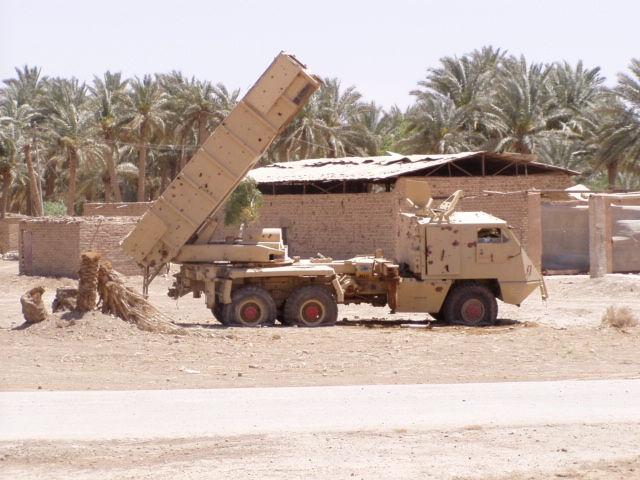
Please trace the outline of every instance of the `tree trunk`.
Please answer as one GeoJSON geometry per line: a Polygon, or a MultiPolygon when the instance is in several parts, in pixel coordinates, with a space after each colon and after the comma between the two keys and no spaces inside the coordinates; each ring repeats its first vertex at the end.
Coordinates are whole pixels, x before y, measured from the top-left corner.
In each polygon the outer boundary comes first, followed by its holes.
{"type": "Polygon", "coordinates": [[[206,114],[201,114],[198,119],[198,146],[201,146],[204,142],[208,135],[208,133],[206,129],[206,123],[207,117],[206,119],[206,114]]]}
{"type": "Polygon", "coordinates": [[[145,202],[145,184],[146,174],[147,146],[145,142],[139,147],[138,170],[138,178],[137,201],[140,202],[145,202]]]}
{"type": "Polygon", "coordinates": [[[78,160],[77,151],[73,148],[69,148],[68,152],[69,172],[69,176],[67,198],[67,214],[71,216],[75,215],[76,184],[77,171],[78,165],[78,160]]]}
{"type": "Polygon", "coordinates": [[[117,175],[115,154],[116,150],[116,146],[112,139],[107,138],[108,143],[107,148],[107,167],[108,171],[111,197],[108,201],[112,200],[116,202],[121,202],[122,198],[120,190],[118,183],[118,179],[117,175]]]}
{"type": "Polygon", "coordinates": [[[5,218],[7,209],[11,186],[12,178],[12,174],[11,170],[6,170],[2,175],[2,197],[0,200],[0,218],[5,218]]]}
{"type": "Polygon", "coordinates": [[[58,162],[55,160],[51,160],[47,168],[45,177],[44,196],[47,200],[51,200],[54,196],[55,190],[57,171],[58,162]]]}
{"type": "Polygon", "coordinates": [[[617,181],[618,171],[618,165],[617,163],[607,164],[607,166],[608,186],[609,190],[615,190],[617,181]]]}
{"type": "Polygon", "coordinates": [[[187,161],[186,142],[186,133],[183,132],[180,137],[180,141],[181,149],[179,161],[179,171],[183,171],[182,170],[186,165],[187,161]]]}
{"type": "Polygon", "coordinates": [[[30,144],[25,144],[24,149],[25,160],[28,169],[29,183],[30,210],[34,216],[43,216],[42,205],[42,200],[38,186],[38,179],[33,165],[32,154],[32,148],[30,144]]]}

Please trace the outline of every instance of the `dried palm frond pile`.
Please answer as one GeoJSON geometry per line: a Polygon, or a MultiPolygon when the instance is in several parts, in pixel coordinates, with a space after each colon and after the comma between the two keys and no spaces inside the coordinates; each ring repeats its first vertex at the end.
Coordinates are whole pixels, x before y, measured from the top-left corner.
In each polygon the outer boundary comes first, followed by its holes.
{"type": "Polygon", "coordinates": [[[159,333],[178,334],[186,333],[184,329],[174,325],[168,317],[163,314],[140,294],[131,288],[126,286],[124,280],[120,274],[112,268],[110,262],[104,260],[99,262],[97,278],[97,289],[100,299],[101,312],[115,315],[128,322],[134,323],[142,330],[159,333]]]}
{"type": "Polygon", "coordinates": [[[76,310],[77,299],[78,293],[78,289],[74,287],[64,286],[56,289],[56,294],[52,304],[52,311],[54,312],[67,311],[72,312],[76,310]]]}
{"type": "Polygon", "coordinates": [[[22,310],[26,323],[36,323],[44,321],[48,315],[42,300],[42,296],[45,290],[42,286],[38,286],[26,292],[20,299],[22,310]]]}
{"type": "Polygon", "coordinates": [[[78,272],[79,278],[77,301],[76,309],[80,312],[87,312],[95,309],[97,304],[98,271],[101,255],[97,252],[88,251],[81,254],[81,264],[78,272]]]}

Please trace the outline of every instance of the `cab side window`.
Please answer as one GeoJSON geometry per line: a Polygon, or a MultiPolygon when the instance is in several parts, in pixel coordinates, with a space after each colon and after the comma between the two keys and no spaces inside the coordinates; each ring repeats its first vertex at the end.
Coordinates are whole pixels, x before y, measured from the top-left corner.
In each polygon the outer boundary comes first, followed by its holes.
{"type": "Polygon", "coordinates": [[[497,244],[507,241],[507,237],[503,235],[500,228],[491,227],[493,228],[483,228],[478,230],[478,243],[481,243],[488,244],[486,243],[497,244]]]}

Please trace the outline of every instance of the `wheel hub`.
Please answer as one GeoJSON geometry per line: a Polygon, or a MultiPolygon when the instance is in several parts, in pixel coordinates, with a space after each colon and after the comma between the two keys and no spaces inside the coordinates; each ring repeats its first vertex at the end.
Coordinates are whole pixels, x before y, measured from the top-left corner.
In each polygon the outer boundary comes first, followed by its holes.
{"type": "Polygon", "coordinates": [[[485,314],[485,309],[484,305],[480,300],[476,299],[468,299],[463,305],[461,310],[462,316],[464,321],[470,323],[475,323],[480,321],[484,318],[485,314]]]}
{"type": "Polygon", "coordinates": [[[309,322],[313,322],[318,320],[322,317],[323,313],[322,306],[315,302],[310,302],[303,306],[303,316],[305,320],[309,322]]]}
{"type": "Polygon", "coordinates": [[[251,322],[255,321],[260,318],[261,311],[258,305],[254,303],[249,303],[242,306],[240,313],[241,318],[245,321],[251,322]]]}

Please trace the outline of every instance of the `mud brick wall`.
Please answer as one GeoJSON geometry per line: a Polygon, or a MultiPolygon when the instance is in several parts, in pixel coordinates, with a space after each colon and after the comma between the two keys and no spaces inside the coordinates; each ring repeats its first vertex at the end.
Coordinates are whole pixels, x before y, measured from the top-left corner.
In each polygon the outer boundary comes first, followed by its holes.
{"type": "Polygon", "coordinates": [[[19,246],[19,222],[26,217],[18,216],[14,217],[12,216],[8,216],[3,219],[0,219],[0,255],[12,251],[17,251],[19,246]]]}
{"type": "MultiPolygon", "coordinates": [[[[283,228],[286,242],[289,247],[289,256],[314,257],[319,253],[337,259],[349,258],[359,254],[373,254],[376,248],[382,248],[386,255],[394,256],[396,232],[395,225],[397,214],[397,199],[395,193],[385,193],[369,194],[263,195],[263,203],[258,220],[244,232],[249,235],[262,228],[275,227],[283,228]]],[[[238,227],[224,227],[217,230],[214,239],[220,240],[237,233],[238,227]]]]}
{"type": "MultiPolygon", "coordinates": [[[[382,248],[385,255],[392,258],[396,257],[397,239],[397,215],[404,197],[404,184],[401,178],[392,193],[355,194],[265,195],[258,220],[245,230],[245,238],[263,227],[282,227],[290,254],[303,257],[314,256],[319,252],[335,259],[344,259],[360,254],[373,254],[376,248],[382,248]]],[[[508,222],[513,227],[536,266],[541,264],[540,195],[520,191],[503,194],[477,194],[468,196],[460,202],[459,211],[484,211],[508,222]]],[[[214,240],[222,240],[227,236],[236,236],[239,227],[219,227],[214,236],[214,240]]],[[[441,184],[442,197],[449,196],[457,187],[458,183],[449,183],[449,191],[441,184]]],[[[498,187],[498,182],[477,186],[476,191],[488,190],[498,187]]]]}
{"type": "Polygon", "coordinates": [[[560,172],[556,173],[535,174],[516,176],[488,176],[440,177],[431,176],[425,177],[403,177],[398,179],[395,190],[401,194],[404,190],[405,179],[410,179],[424,181],[428,184],[431,190],[431,194],[435,199],[446,198],[456,190],[463,189],[465,196],[481,195],[484,191],[505,192],[510,192],[532,190],[545,190],[566,189],[574,184],[572,177],[560,172]]]}
{"type": "Polygon", "coordinates": [[[139,275],[143,272],[132,259],[125,254],[120,245],[121,240],[135,227],[139,217],[90,217],[89,221],[80,223],[79,238],[80,251],[85,251],[89,250],[98,251],[107,259],[111,262],[114,268],[121,273],[127,275],[139,275]]]}
{"type": "Polygon", "coordinates": [[[79,222],[64,217],[62,218],[42,218],[22,221],[20,225],[19,246],[19,274],[47,276],[76,277],[79,264],[80,249],[79,244],[79,222]]]}
{"type": "Polygon", "coordinates": [[[95,203],[85,203],[83,209],[83,216],[103,216],[107,217],[138,216],[142,216],[154,202],[131,202],[109,203],[95,203]]]}
{"type": "Polygon", "coordinates": [[[137,223],[138,217],[39,217],[41,218],[20,222],[20,243],[19,247],[20,259],[20,273],[28,275],[59,276],[77,278],[81,251],[92,250],[101,252],[105,258],[111,261],[115,269],[126,275],[136,275],[142,273],[138,266],[124,254],[119,244],[122,239],[137,223]]]}

